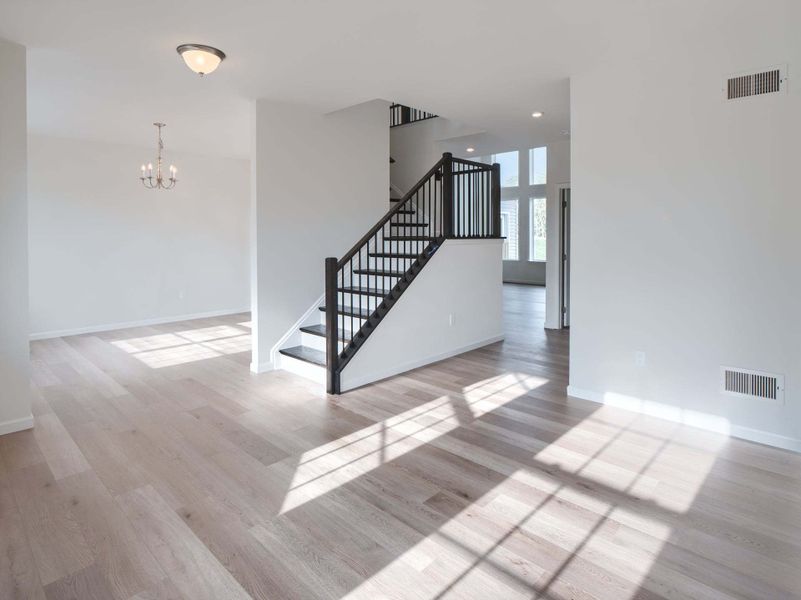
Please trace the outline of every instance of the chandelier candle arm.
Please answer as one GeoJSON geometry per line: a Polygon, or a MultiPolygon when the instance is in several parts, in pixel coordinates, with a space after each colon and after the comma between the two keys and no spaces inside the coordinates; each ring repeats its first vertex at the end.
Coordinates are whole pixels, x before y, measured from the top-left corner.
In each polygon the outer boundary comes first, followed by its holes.
{"type": "Polygon", "coordinates": [[[163,123],[158,122],[153,124],[158,128],[158,139],[155,182],[153,179],[153,163],[148,163],[146,168],[144,164],[141,167],[140,181],[148,189],[164,189],[168,190],[175,186],[177,180],[176,176],[177,172],[177,168],[173,165],[169,165],[169,177],[166,182],[162,174],[163,155],[164,146],[161,133],[162,128],[167,125],[163,123]]]}

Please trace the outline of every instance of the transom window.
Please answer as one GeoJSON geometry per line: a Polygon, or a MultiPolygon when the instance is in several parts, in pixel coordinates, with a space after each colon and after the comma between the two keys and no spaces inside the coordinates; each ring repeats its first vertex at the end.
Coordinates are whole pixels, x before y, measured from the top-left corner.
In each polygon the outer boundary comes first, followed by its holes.
{"type": "Polygon", "coordinates": [[[547,147],[537,147],[529,150],[529,185],[543,185],[547,183],[547,147]]]}

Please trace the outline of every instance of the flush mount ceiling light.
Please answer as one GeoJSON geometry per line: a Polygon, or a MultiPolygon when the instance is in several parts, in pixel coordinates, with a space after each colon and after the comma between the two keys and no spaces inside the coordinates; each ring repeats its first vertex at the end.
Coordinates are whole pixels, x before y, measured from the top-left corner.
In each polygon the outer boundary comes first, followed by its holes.
{"type": "Polygon", "coordinates": [[[201,76],[213,72],[226,57],[225,53],[218,49],[213,47],[199,44],[182,44],[175,49],[182,57],[186,65],[193,71],[201,76]]]}
{"type": "Polygon", "coordinates": [[[540,111],[534,111],[531,116],[534,118],[540,118],[545,115],[544,114],[544,113],[540,111]]]}
{"type": "Polygon", "coordinates": [[[466,150],[469,153],[471,153],[475,151],[475,148],[471,147],[467,147],[466,150]]]}

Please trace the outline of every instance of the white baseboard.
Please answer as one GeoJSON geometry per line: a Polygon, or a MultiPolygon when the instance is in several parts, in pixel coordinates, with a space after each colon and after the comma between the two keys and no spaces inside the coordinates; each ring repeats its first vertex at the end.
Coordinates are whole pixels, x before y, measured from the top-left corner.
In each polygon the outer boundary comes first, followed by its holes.
{"type": "Polygon", "coordinates": [[[32,414],[30,416],[18,419],[7,421],[0,423],[0,435],[3,435],[29,429],[33,428],[34,424],[34,419],[32,414]]]}
{"type": "Polygon", "coordinates": [[[62,337],[137,327],[156,325],[191,320],[223,316],[250,312],[250,307],[245,308],[220,310],[191,314],[179,315],[134,321],[114,323],[59,330],[31,333],[29,337],[30,341],[62,337]]]}
{"type": "Polygon", "coordinates": [[[538,287],[546,287],[546,282],[537,282],[529,280],[511,279],[503,279],[503,283],[515,284],[520,285],[526,285],[538,287]]]}
{"type": "Polygon", "coordinates": [[[250,362],[250,370],[252,373],[259,374],[269,372],[275,369],[274,363],[270,361],[266,361],[268,362],[258,363],[250,362]]]}
{"type": "Polygon", "coordinates": [[[794,438],[730,423],[725,418],[713,415],[709,415],[660,403],[642,400],[617,394],[611,395],[568,385],[566,393],[570,396],[602,404],[616,407],[678,423],[684,424],[701,429],[771,446],[801,453],[801,439],[794,438]]]}
{"type": "Polygon", "coordinates": [[[384,370],[367,375],[348,379],[346,373],[348,368],[347,364],[342,373],[341,388],[343,392],[351,390],[417,368],[455,356],[496,342],[503,341],[504,335],[498,335],[445,352],[425,357],[399,365],[396,365],[384,370]]]}

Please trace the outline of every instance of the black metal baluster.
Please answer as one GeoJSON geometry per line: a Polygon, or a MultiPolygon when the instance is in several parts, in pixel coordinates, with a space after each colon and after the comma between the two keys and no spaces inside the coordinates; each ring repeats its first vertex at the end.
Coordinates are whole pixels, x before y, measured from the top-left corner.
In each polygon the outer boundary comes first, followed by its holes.
{"type": "MultiPolygon", "coordinates": [[[[458,181],[458,198],[457,202],[459,207],[459,237],[464,237],[465,233],[465,222],[466,212],[464,204],[464,193],[463,189],[464,185],[464,176],[460,173],[458,181]]],[[[464,168],[460,166],[460,172],[464,168]]]]}
{"type": "Polygon", "coordinates": [[[500,164],[494,163],[492,166],[492,199],[491,197],[493,216],[493,237],[501,237],[501,232],[500,221],[501,197],[500,176],[501,178],[500,164]]]}

